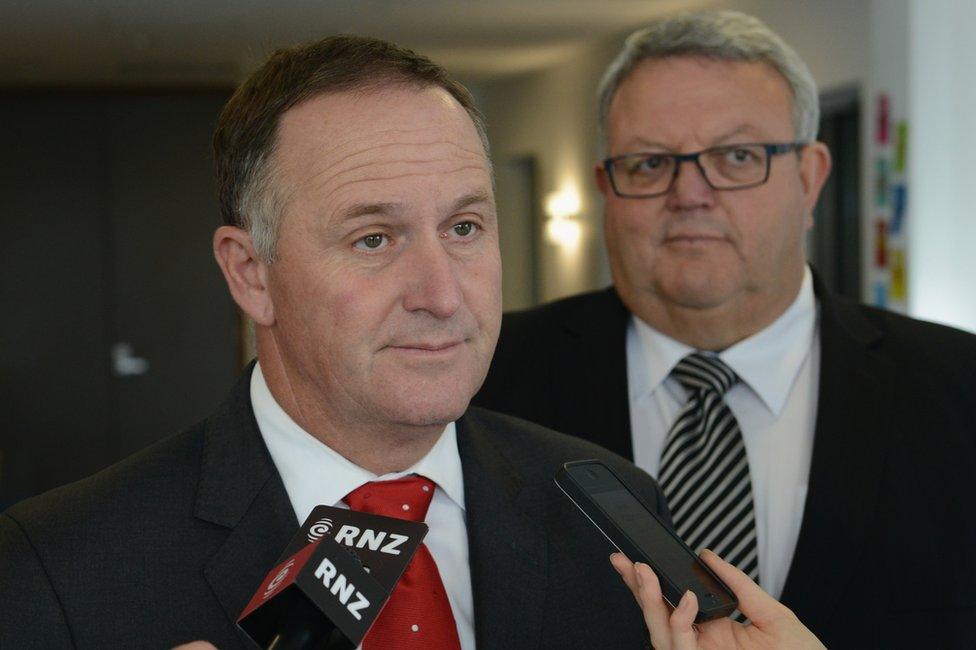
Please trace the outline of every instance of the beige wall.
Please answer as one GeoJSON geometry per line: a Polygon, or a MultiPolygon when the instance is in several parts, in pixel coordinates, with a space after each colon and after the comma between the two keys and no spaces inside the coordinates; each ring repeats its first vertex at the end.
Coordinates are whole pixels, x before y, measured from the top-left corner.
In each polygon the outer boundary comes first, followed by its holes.
{"type": "MultiPolygon", "coordinates": [[[[583,233],[576,249],[562,249],[541,236],[536,245],[540,263],[539,296],[541,302],[599,287],[611,282],[602,237],[602,203],[593,181],[593,166],[596,159],[595,92],[601,73],[618,50],[626,33],[607,42],[578,50],[569,61],[529,75],[478,85],[479,99],[487,117],[494,158],[497,162],[531,154],[537,161],[538,218],[546,218],[541,207],[547,194],[569,185],[577,187],[581,201],[578,219],[583,233]]],[[[739,9],[758,16],[794,46],[810,67],[822,90],[862,84],[869,66],[868,23],[868,3],[860,0],[741,0],[713,3],[713,6],[739,9]]],[[[498,183],[498,193],[507,191],[503,182],[498,183]]]]}
{"type": "MultiPolygon", "coordinates": [[[[498,162],[525,156],[534,156],[536,160],[537,218],[544,218],[543,202],[547,194],[572,186],[580,195],[580,211],[578,217],[583,235],[576,249],[563,249],[554,245],[543,236],[538,241],[540,299],[544,301],[597,286],[608,279],[600,229],[600,201],[592,180],[592,166],[595,159],[594,98],[597,80],[617,47],[616,42],[609,46],[579,49],[569,62],[540,72],[480,86],[482,104],[487,118],[493,157],[498,162]]],[[[503,193],[507,189],[499,181],[498,192],[503,193]]]]}

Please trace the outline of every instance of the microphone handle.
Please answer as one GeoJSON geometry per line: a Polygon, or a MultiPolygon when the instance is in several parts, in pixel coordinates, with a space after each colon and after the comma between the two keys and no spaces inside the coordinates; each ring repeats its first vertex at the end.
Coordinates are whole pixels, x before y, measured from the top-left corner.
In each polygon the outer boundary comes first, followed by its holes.
{"type": "Polygon", "coordinates": [[[274,636],[265,650],[355,650],[355,646],[343,635],[339,629],[331,625],[326,619],[319,621],[307,621],[305,625],[291,625],[274,636]]]}

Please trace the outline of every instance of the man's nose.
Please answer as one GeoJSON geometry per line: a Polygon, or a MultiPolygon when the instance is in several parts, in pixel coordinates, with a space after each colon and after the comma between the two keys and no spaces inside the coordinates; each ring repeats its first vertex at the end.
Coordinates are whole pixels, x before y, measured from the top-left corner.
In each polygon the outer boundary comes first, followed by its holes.
{"type": "Polygon", "coordinates": [[[408,311],[425,311],[438,318],[444,319],[452,316],[462,304],[463,297],[458,275],[457,262],[439,239],[431,241],[417,242],[407,255],[402,270],[405,275],[406,289],[403,301],[404,308],[408,311]]]}
{"type": "Polygon", "coordinates": [[[667,206],[673,210],[684,210],[710,207],[714,204],[715,190],[710,186],[698,164],[692,160],[686,160],[680,163],[670,191],[667,195],[667,206]]]}

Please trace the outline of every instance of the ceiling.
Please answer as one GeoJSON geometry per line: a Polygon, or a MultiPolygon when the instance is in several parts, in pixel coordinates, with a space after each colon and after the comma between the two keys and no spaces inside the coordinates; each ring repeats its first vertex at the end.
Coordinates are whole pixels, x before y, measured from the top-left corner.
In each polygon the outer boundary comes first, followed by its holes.
{"type": "Polygon", "coordinates": [[[662,13],[714,3],[703,0],[318,0],[279,0],[271,3],[254,0],[199,0],[180,2],[161,0],[4,0],[0,5],[0,85],[75,85],[210,84],[236,83],[274,48],[335,33],[355,33],[389,39],[430,56],[460,77],[475,79],[521,74],[565,61],[587,46],[619,36],[662,13]]]}

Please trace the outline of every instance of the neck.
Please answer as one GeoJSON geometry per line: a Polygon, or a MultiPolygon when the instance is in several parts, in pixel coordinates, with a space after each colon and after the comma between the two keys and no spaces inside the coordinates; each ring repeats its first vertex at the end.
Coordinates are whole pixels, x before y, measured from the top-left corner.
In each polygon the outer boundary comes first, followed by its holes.
{"type": "Polygon", "coordinates": [[[446,425],[418,426],[377,421],[365,418],[342,418],[334,415],[341,410],[334,408],[329,396],[323,395],[307,382],[299,379],[298,374],[285,363],[278,347],[270,333],[257,328],[257,350],[263,376],[272,395],[280,407],[306,432],[351,462],[377,475],[406,470],[418,462],[434,447],[446,425]]]}
{"type": "Polygon", "coordinates": [[[777,293],[745,292],[734,298],[715,305],[702,306],[688,306],[665,299],[658,294],[650,292],[629,294],[621,290],[621,299],[632,313],[656,330],[669,337],[698,350],[720,352],[766,328],[784,313],[798,296],[804,275],[800,274],[799,279],[777,293]]]}

